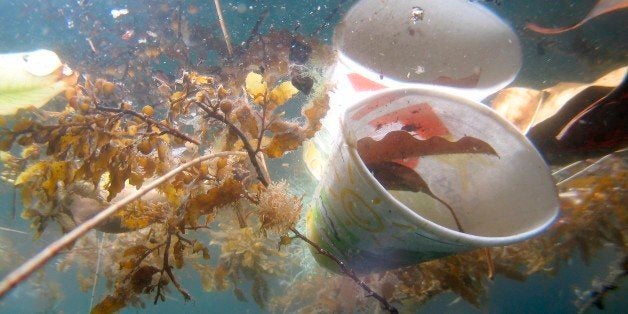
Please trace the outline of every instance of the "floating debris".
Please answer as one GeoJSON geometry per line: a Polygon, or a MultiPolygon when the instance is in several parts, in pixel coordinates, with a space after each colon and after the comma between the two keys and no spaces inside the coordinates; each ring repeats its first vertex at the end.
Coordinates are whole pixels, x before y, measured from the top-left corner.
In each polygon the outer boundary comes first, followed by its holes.
{"type": "Polygon", "coordinates": [[[126,9],[113,9],[111,10],[111,14],[114,19],[118,19],[120,17],[129,13],[129,10],[125,8],[126,9]]]}
{"type": "Polygon", "coordinates": [[[416,6],[412,8],[411,13],[411,17],[410,19],[415,25],[418,21],[422,21],[424,17],[424,10],[420,7],[416,6]]]}

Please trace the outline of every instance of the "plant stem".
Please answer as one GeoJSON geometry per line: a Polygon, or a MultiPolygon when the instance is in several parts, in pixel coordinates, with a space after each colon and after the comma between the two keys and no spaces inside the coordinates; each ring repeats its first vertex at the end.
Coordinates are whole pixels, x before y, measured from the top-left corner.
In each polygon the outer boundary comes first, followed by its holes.
{"type": "Polygon", "coordinates": [[[146,122],[146,123],[153,124],[163,131],[173,135],[191,143],[198,145],[201,144],[196,140],[183,133],[178,130],[171,127],[153,119],[143,114],[141,114],[132,110],[117,108],[104,107],[97,104],[96,109],[101,111],[115,113],[120,113],[134,116],[146,122]]]}
{"type": "Polygon", "coordinates": [[[102,256],[103,245],[105,241],[104,237],[104,233],[100,233],[100,238],[96,238],[98,239],[98,248],[97,261],[96,268],[94,273],[94,277],[92,286],[92,290],[90,300],[90,304],[89,308],[92,309],[95,295],[96,288],[98,281],[102,256]]]}
{"type": "Polygon", "coordinates": [[[214,0],[215,5],[219,21],[220,26],[223,34],[227,49],[229,57],[233,56],[233,48],[231,44],[231,41],[229,33],[222,14],[222,8],[221,10],[220,0],[214,0]]]}
{"type": "Polygon", "coordinates": [[[245,149],[248,155],[250,160],[256,171],[258,175],[258,179],[264,186],[268,186],[270,183],[268,178],[266,177],[257,157],[257,153],[244,133],[235,125],[225,117],[219,114],[206,105],[202,103],[196,103],[199,107],[205,111],[210,117],[219,121],[223,123],[229,127],[242,141],[245,149]]]}
{"type": "Polygon", "coordinates": [[[106,219],[128,204],[139,198],[182,171],[203,161],[215,158],[233,155],[243,155],[246,153],[233,151],[226,151],[199,157],[177,167],[138,190],[122,199],[118,202],[108,207],[96,215],[49,245],[9,274],[0,282],[0,299],[18,284],[24,281],[33,273],[42,267],[62,250],[70,245],[106,219]]]}
{"type": "Polygon", "coordinates": [[[398,313],[398,310],[388,302],[385,298],[374,291],[363,281],[359,279],[354,271],[345,265],[345,263],[337,258],[332,254],[319,246],[304,235],[299,232],[296,228],[293,227],[289,229],[298,237],[316,249],[318,253],[325,256],[329,258],[337,264],[342,272],[360,286],[367,294],[367,296],[372,297],[378,301],[379,301],[383,308],[391,313],[398,313]]]}

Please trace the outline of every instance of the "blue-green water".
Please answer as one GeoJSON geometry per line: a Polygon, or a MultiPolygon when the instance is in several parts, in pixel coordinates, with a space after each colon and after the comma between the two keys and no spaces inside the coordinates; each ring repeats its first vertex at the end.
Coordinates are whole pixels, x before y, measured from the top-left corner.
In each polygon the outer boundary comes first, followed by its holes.
{"type": "MultiPolygon", "coordinates": [[[[95,65],[107,68],[122,59],[115,56],[133,53],[142,38],[151,39],[146,31],[156,31],[169,22],[180,1],[145,0],[141,1],[76,1],[36,0],[16,1],[0,0],[0,53],[30,51],[41,48],[53,50],[70,66],[80,69],[95,65]],[[127,8],[129,13],[117,19],[112,18],[111,9],[127,8]],[[96,37],[104,41],[95,43],[97,52],[93,53],[87,40],[96,37]],[[125,32],[133,29],[134,37],[129,41],[122,39],[125,32]]],[[[572,24],[581,19],[596,1],[591,0],[571,1],[524,1],[502,0],[498,6],[491,1],[486,5],[511,24],[522,42],[523,66],[513,85],[537,88],[546,87],[562,81],[590,81],[609,71],[628,63],[628,10],[599,17],[574,32],[548,39],[524,30],[525,22],[532,21],[545,25],[559,26],[572,24]]],[[[487,304],[478,310],[450,293],[439,295],[421,308],[426,312],[467,313],[483,312],[496,313],[576,313],[574,287],[587,289],[594,277],[603,278],[615,256],[613,248],[604,248],[587,266],[576,256],[566,261],[558,274],[552,277],[535,275],[522,283],[499,276],[491,283],[487,304]]],[[[334,27],[342,16],[355,1],[264,1],[222,1],[223,10],[234,44],[238,45],[246,40],[253,26],[264,10],[268,8],[268,15],[259,32],[264,35],[270,29],[287,29],[308,35],[320,29],[315,35],[330,44],[334,27]]],[[[77,284],[74,269],[59,273],[53,260],[44,272],[37,273],[0,301],[0,313],[82,313],[90,311],[91,290],[82,293],[77,284]]],[[[146,309],[127,308],[123,312],[244,313],[266,312],[250,300],[245,303],[238,301],[231,291],[207,293],[203,291],[196,271],[188,270],[179,276],[195,299],[187,303],[171,288],[171,299],[153,306],[151,297],[146,300],[146,309]]],[[[48,228],[40,240],[32,241],[32,235],[0,230],[0,275],[4,275],[61,234],[57,228],[48,228]]],[[[287,178],[295,190],[308,196],[313,193],[314,187],[297,152],[269,167],[277,178],[287,178]],[[288,168],[281,165],[288,162],[293,166],[288,168]]],[[[213,1],[182,1],[182,14],[189,25],[199,25],[220,37],[213,1]],[[190,14],[196,6],[199,13],[190,14]]],[[[12,188],[3,184],[0,205],[0,227],[29,232],[29,224],[19,217],[20,207],[18,203],[16,219],[12,217],[12,188]]],[[[606,313],[624,313],[628,307],[627,289],[624,284],[605,299],[606,313]]],[[[147,65],[173,76],[178,73],[178,64],[161,58],[147,65]]],[[[101,279],[95,291],[95,303],[105,295],[107,288],[101,279]]],[[[194,61],[215,62],[215,55],[200,56],[197,48],[194,61]]]]}

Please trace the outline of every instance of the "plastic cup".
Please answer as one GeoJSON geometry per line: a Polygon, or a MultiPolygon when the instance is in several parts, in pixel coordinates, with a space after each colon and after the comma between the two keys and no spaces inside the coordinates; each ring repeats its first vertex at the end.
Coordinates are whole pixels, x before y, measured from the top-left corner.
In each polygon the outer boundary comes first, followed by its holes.
{"type": "MultiPolygon", "coordinates": [[[[403,88],[380,91],[347,109],[342,119],[342,136],[338,137],[332,147],[331,160],[326,166],[314,196],[313,205],[307,216],[308,236],[322,247],[333,253],[356,271],[362,273],[405,266],[448,255],[484,247],[509,245],[542,233],[556,218],[559,206],[556,188],[548,168],[540,155],[525,137],[513,126],[484,105],[449,93],[423,88],[403,88]],[[497,154],[463,153],[420,156],[417,160],[406,160],[427,184],[440,201],[424,192],[387,191],[368,169],[356,150],[356,141],[367,136],[379,141],[387,132],[403,129],[403,120],[391,121],[390,117],[400,116],[408,112],[419,113],[409,118],[422,129],[411,133],[415,138],[424,140],[436,136],[455,142],[463,137],[474,137],[490,145],[497,154]],[[443,202],[451,207],[465,232],[459,231],[450,211],[443,202]]],[[[333,269],[326,257],[314,254],[319,262],[333,269]]]]}
{"type": "Polygon", "coordinates": [[[467,0],[363,0],[356,3],[348,12],[334,32],[334,46],[339,56],[330,77],[336,88],[330,95],[330,109],[322,124],[322,128],[314,139],[305,145],[304,156],[305,162],[313,176],[318,179],[329,157],[331,141],[340,135],[339,119],[350,104],[362,99],[383,88],[416,87],[422,86],[437,90],[449,91],[468,98],[479,101],[508,85],[515,77],[521,66],[521,50],[519,40],[509,25],[480,3],[467,0]]]}

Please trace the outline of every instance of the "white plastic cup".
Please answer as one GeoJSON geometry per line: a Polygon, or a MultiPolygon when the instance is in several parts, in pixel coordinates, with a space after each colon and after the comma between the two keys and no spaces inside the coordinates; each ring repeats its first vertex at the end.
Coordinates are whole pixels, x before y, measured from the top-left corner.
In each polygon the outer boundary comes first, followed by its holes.
{"type": "MultiPolygon", "coordinates": [[[[349,108],[342,118],[342,134],[332,147],[331,161],[325,168],[307,218],[308,235],[312,240],[344,261],[356,271],[362,273],[405,266],[448,255],[484,247],[508,245],[528,239],[543,232],[557,218],[559,205],[556,188],[548,168],[540,155],[526,138],[513,126],[484,105],[449,93],[423,88],[402,88],[380,91],[349,108]],[[443,203],[425,193],[392,191],[386,190],[372,174],[361,159],[356,149],[356,141],[365,137],[380,139],[388,132],[401,129],[404,122],[374,123],[385,117],[390,117],[416,108],[423,112],[411,118],[415,124],[426,126],[423,132],[413,132],[413,137],[424,140],[436,136],[452,141],[468,136],[482,140],[493,148],[497,154],[468,153],[420,156],[413,168],[428,185],[433,194],[452,208],[465,232],[459,232],[451,213],[443,203]]],[[[333,269],[325,257],[315,254],[316,260],[333,269]]]]}
{"type": "Polygon", "coordinates": [[[480,101],[511,83],[522,65],[520,42],[510,26],[482,4],[465,0],[363,0],[356,3],[348,12],[334,33],[334,48],[339,53],[330,78],[336,87],[330,95],[330,108],[316,137],[305,145],[304,158],[310,171],[317,180],[329,157],[331,141],[340,135],[339,119],[350,104],[362,99],[383,88],[422,87],[451,92],[475,100],[480,101]]]}

